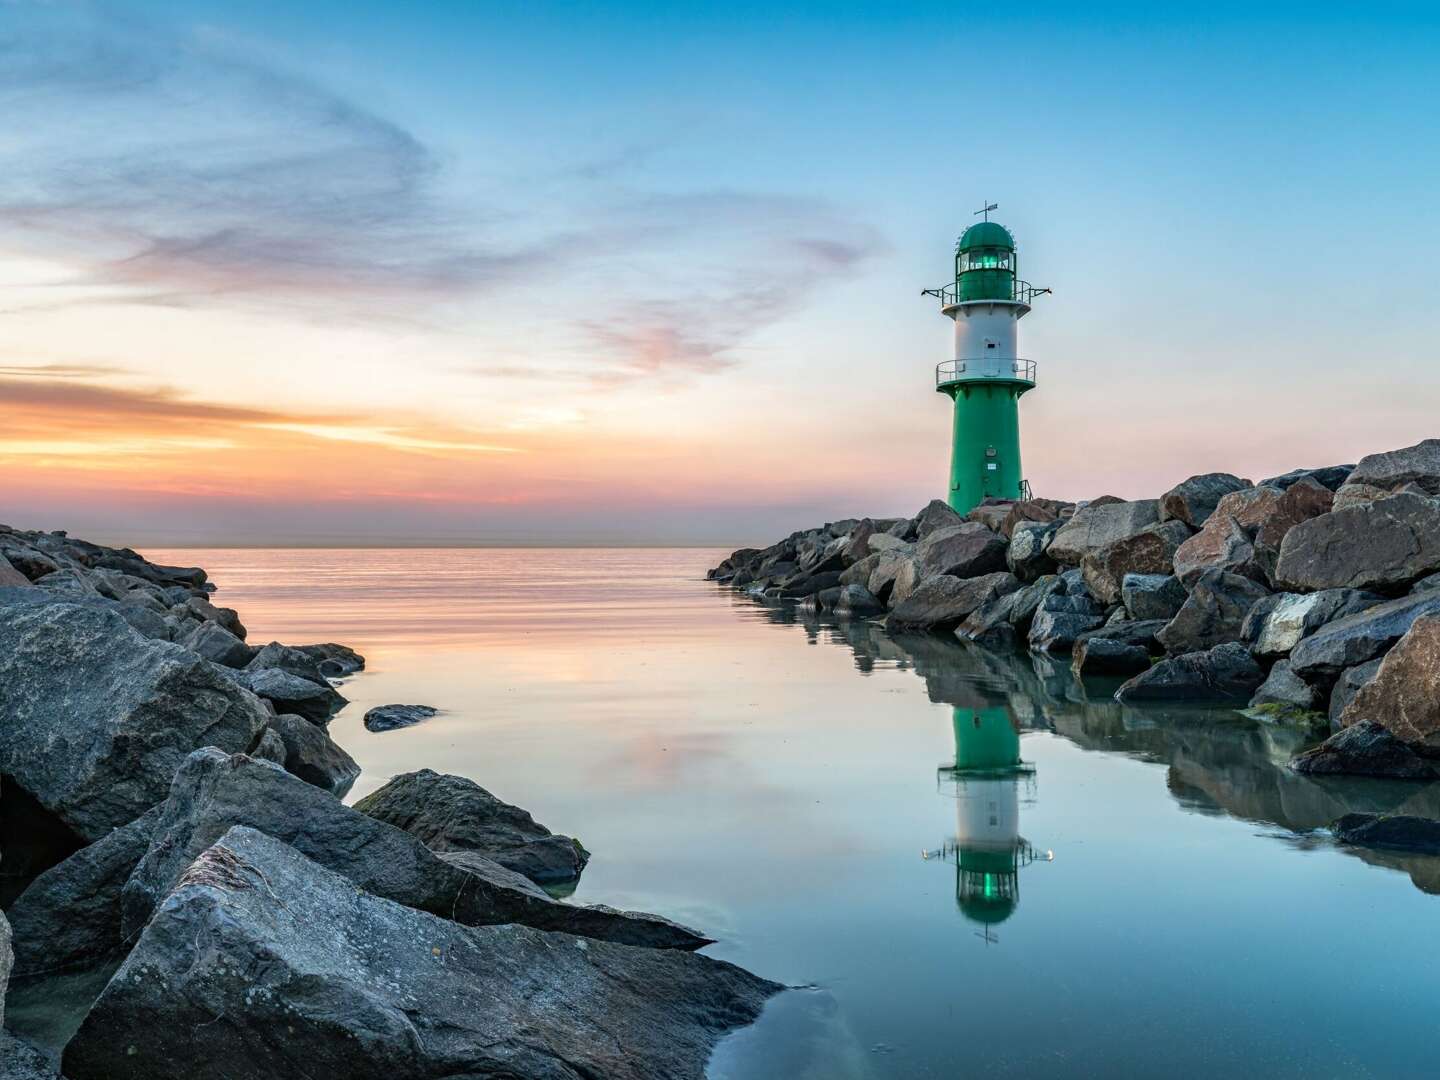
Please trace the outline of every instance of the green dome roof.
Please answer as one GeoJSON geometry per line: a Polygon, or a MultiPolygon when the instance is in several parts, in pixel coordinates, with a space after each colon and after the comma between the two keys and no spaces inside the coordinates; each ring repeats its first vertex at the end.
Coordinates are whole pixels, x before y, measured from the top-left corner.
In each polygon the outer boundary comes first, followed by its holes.
{"type": "Polygon", "coordinates": [[[1015,247],[1014,239],[1007,229],[996,222],[986,221],[972,225],[964,233],[958,243],[957,250],[964,251],[974,248],[989,247],[999,247],[1014,251],[1015,247]]]}

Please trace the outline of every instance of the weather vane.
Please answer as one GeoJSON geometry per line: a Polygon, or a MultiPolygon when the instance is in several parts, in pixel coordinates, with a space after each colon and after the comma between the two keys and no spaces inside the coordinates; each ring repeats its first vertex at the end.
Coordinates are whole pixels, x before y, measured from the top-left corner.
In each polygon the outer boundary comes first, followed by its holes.
{"type": "Polygon", "coordinates": [[[984,215],[984,220],[988,223],[988,214],[990,211],[998,208],[998,204],[992,203],[988,203],[982,207],[982,210],[974,212],[974,216],[984,215]]]}

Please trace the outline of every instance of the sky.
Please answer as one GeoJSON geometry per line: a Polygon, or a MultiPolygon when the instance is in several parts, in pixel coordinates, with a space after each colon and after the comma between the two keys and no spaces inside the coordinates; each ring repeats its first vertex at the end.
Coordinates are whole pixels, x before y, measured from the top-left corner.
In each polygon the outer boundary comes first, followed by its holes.
{"type": "Polygon", "coordinates": [[[1036,495],[1154,497],[1191,473],[1225,470],[1255,479],[1440,436],[1440,306],[1433,297],[1440,236],[1440,9],[1433,5],[1078,5],[464,3],[0,0],[0,522],[135,544],[767,543],[790,530],[848,516],[909,514],[946,490],[950,402],[933,391],[933,365],[951,356],[953,325],[921,291],[949,278],[954,240],[986,200],[1016,236],[1023,278],[1051,288],[1021,325],[1021,354],[1038,364],[1038,385],[1020,404],[1025,472],[1036,495]]]}

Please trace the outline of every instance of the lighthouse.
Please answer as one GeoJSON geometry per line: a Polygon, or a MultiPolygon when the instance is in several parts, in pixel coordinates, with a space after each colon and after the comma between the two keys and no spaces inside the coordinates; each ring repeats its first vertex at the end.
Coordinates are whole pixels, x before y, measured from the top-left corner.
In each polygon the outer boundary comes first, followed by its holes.
{"type": "Polygon", "coordinates": [[[1030,312],[1032,299],[1051,290],[1035,288],[1018,277],[1017,251],[1012,233],[987,216],[999,204],[987,204],[977,213],[984,219],[968,228],[956,244],[953,283],[923,292],[940,300],[942,314],[954,320],[954,359],[942,362],[936,368],[936,389],[953,400],[952,447],[948,504],[963,515],[987,498],[1019,499],[1030,495],[1021,464],[1018,404],[1022,395],[1035,387],[1035,364],[1018,356],[1018,321],[1030,312]]]}

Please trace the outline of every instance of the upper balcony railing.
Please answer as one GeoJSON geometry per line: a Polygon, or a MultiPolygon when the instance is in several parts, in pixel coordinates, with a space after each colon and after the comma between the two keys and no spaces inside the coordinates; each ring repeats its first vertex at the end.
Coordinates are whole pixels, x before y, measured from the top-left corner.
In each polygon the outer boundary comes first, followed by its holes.
{"type": "Polygon", "coordinates": [[[1002,302],[1011,301],[1031,305],[1035,297],[1050,293],[1052,289],[1036,287],[1027,282],[1016,279],[1013,284],[1012,295],[1008,297],[991,297],[975,299],[964,299],[958,298],[956,282],[934,289],[923,290],[921,295],[930,295],[941,299],[942,308],[965,302],[981,303],[989,301],[1002,302]]]}
{"type": "Polygon", "coordinates": [[[940,363],[936,369],[936,387],[957,382],[975,382],[988,380],[1025,382],[1033,385],[1036,380],[1036,364],[1032,361],[1017,358],[1013,360],[982,358],[981,359],[951,360],[940,363]]]}

